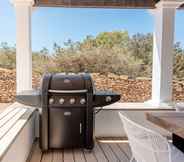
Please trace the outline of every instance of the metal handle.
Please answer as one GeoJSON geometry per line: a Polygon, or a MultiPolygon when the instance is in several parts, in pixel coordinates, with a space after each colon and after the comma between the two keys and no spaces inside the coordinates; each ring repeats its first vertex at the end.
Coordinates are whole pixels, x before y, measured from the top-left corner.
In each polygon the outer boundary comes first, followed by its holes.
{"type": "Polygon", "coordinates": [[[82,134],[82,123],[80,123],[80,134],[82,134]]]}
{"type": "Polygon", "coordinates": [[[48,92],[55,93],[72,93],[70,94],[77,93],[85,93],[89,90],[85,89],[79,90],[55,90],[49,89],[48,92]]]}

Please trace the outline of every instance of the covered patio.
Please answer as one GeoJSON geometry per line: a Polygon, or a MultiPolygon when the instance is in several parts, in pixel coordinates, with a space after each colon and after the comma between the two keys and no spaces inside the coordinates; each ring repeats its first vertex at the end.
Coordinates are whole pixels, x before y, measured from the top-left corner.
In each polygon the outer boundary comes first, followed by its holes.
{"type": "MultiPolygon", "coordinates": [[[[96,145],[92,152],[81,149],[51,150],[48,152],[42,153],[38,147],[39,129],[38,123],[39,113],[37,109],[33,107],[29,107],[15,103],[4,111],[0,113],[0,121],[4,123],[0,127],[0,148],[2,147],[0,154],[0,162],[12,162],[12,160],[19,162],[55,162],[60,161],[67,162],[81,162],[85,161],[98,162],[106,161],[113,162],[118,161],[127,162],[131,160],[131,153],[126,134],[123,130],[123,126],[118,114],[120,112],[126,112],[142,125],[158,132],[169,139],[173,138],[171,129],[161,126],[157,126],[149,121],[147,118],[147,113],[157,112],[162,114],[164,118],[169,118],[170,113],[175,113],[174,104],[172,101],[173,51],[175,24],[175,14],[177,9],[183,10],[184,6],[184,0],[178,0],[112,0],[105,1],[107,0],[64,0],[12,0],[11,2],[15,8],[16,16],[16,75],[17,93],[26,90],[32,90],[32,69],[31,24],[32,11],[39,10],[39,7],[69,7],[110,8],[133,9],[147,9],[154,18],[154,35],[152,75],[152,99],[143,103],[136,104],[130,103],[118,103],[105,107],[95,118],[95,129],[96,145]],[[17,153],[16,148],[21,148],[17,153]]],[[[177,118],[179,113],[176,113],[177,118]]]]}
{"type": "Polygon", "coordinates": [[[148,9],[148,12],[150,12],[154,18],[154,37],[153,54],[152,77],[152,98],[148,103],[153,106],[167,105],[172,104],[172,93],[173,59],[173,53],[172,53],[174,42],[175,20],[175,13],[177,9],[183,9],[183,0],[163,0],[159,1],[149,0],[144,1],[140,0],[122,1],[79,1],[66,1],[32,0],[13,0],[12,2],[14,6],[16,14],[16,31],[17,35],[16,50],[17,50],[16,59],[17,88],[17,92],[24,90],[28,90],[32,89],[32,65],[31,34],[31,16],[35,9],[39,11],[39,7],[75,7],[108,8],[137,9],[148,9]]]}

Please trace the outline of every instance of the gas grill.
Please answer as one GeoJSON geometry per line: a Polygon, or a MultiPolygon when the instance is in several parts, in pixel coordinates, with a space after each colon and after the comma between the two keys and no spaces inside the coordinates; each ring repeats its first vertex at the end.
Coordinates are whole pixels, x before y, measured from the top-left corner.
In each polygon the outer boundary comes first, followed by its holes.
{"type": "Polygon", "coordinates": [[[41,107],[42,109],[40,116],[40,148],[44,151],[55,148],[61,148],[82,147],[88,149],[92,149],[94,145],[94,123],[95,107],[100,107],[114,103],[120,99],[120,95],[112,92],[104,91],[95,91],[92,79],[90,75],[86,73],[80,74],[67,74],[60,73],[56,74],[45,74],[42,79],[41,90],[25,91],[17,94],[16,99],[19,102],[27,105],[41,107]]]}

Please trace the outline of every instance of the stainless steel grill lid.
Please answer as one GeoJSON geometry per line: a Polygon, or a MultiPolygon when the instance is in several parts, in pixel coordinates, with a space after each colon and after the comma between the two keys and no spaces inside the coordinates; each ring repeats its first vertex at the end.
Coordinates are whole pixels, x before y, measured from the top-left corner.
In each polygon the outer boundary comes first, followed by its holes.
{"type": "Polygon", "coordinates": [[[57,73],[59,74],[54,74],[51,79],[50,89],[55,90],[80,90],[85,89],[85,81],[83,77],[83,75],[72,74],[68,75],[64,75],[61,73],[57,73]]]}

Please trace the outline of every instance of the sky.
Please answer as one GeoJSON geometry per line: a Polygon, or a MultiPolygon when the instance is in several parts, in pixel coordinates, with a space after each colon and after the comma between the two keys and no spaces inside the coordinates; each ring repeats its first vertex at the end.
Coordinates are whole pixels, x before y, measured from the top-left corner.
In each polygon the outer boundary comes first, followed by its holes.
{"type": "MultiPolygon", "coordinates": [[[[74,41],[81,41],[88,35],[94,36],[101,32],[108,31],[114,31],[125,30],[129,32],[130,36],[137,33],[146,33],[153,32],[154,26],[154,22],[153,17],[147,10],[123,9],[89,9],[59,8],[36,8],[32,14],[32,47],[33,51],[38,51],[45,47],[51,51],[54,43],[55,42],[61,45],[69,39],[71,39],[74,41]]],[[[0,0],[0,42],[8,42],[9,45],[14,46],[16,38],[16,32],[15,11],[9,0],[0,0]]],[[[176,11],[175,30],[175,42],[180,41],[184,48],[184,11],[176,11]]]]}

